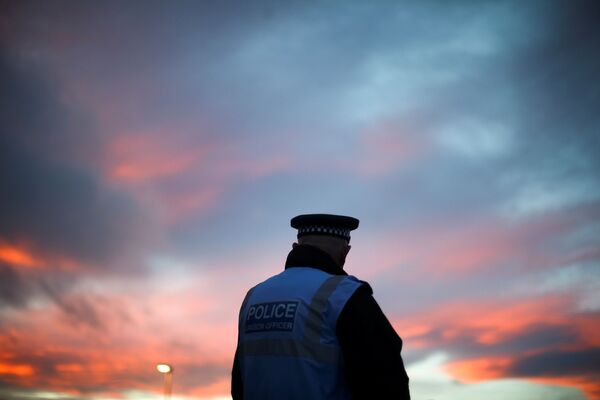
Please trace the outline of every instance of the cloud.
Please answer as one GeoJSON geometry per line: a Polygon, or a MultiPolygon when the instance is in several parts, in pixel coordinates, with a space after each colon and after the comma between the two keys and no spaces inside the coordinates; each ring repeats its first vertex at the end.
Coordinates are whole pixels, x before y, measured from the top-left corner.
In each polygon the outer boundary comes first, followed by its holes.
{"type": "Polygon", "coordinates": [[[598,313],[577,313],[569,296],[546,296],[541,297],[479,300],[459,303],[439,305],[421,313],[404,317],[394,324],[398,332],[402,336],[407,360],[419,361],[433,353],[442,352],[447,355],[443,368],[449,375],[462,382],[479,382],[490,380],[517,378],[539,379],[544,382],[576,387],[589,394],[595,391],[597,378],[591,365],[596,361],[598,343],[593,326],[598,321],[598,313]],[[564,366],[559,361],[562,356],[565,360],[564,366]]]}
{"type": "Polygon", "coordinates": [[[549,351],[522,357],[513,361],[508,369],[508,372],[517,376],[584,376],[588,375],[600,377],[600,372],[596,370],[600,362],[600,348],[588,348],[586,349],[571,351],[549,351]]]}
{"type": "MultiPolygon", "coordinates": [[[[522,295],[543,289],[541,277],[547,282],[554,274],[560,274],[560,270],[573,264],[592,265],[597,261],[595,226],[599,206],[594,204],[512,220],[490,215],[410,215],[403,217],[401,226],[395,223],[379,228],[374,225],[362,227],[363,231],[356,231],[357,239],[348,260],[348,270],[363,278],[371,281],[378,296],[393,296],[395,301],[389,305],[398,308],[402,304],[409,304],[413,307],[427,306],[459,298],[477,298],[492,293],[502,296],[509,292],[522,295]],[[397,293],[397,287],[406,287],[401,293],[397,293]],[[426,282],[429,289],[426,294],[423,288],[426,282]],[[414,304],[414,298],[420,299],[419,305],[414,304]]],[[[567,288],[562,292],[585,294],[592,291],[584,291],[581,283],[567,288]]],[[[398,218],[390,214],[390,219],[398,218]]],[[[593,289],[591,281],[589,287],[593,289]]]]}
{"type": "MultiPolygon", "coordinates": [[[[411,380],[411,392],[413,396],[419,395],[424,398],[433,398],[442,400],[459,398],[464,399],[481,399],[481,398],[502,400],[508,396],[512,399],[534,400],[555,399],[559,400],[576,399],[584,399],[585,395],[581,391],[569,386],[561,386],[556,382],[535,383],[521,379],[509,379],[503,378],[477,382],[459,382],[448,374],[444,365],[448,359],[446,353],[435,353],[415,363],[408,365],[407,370],[411,380]]],[[[565,382],[568,384],[573,382],[565,382]]]]}
{"type": "Polygon", "coordinates": [[[509,377],[518,378],[526,378],[542,383],[569,386],[578,388],[590,398],[596,398],[600,391],[598,380],[599,375],[597,370],[599,351],[596,347],[577,350],[558,350],[548,349],[544,351],[528,352],[521,354],[511,354],[504,356],[494,356],[466,359],[448,364],[447,369],[451,374],[466,382],[492,380],[509,377]]]}
{"type": "Polygon", "coordinates": [[[406,315],[399,319],[396,325],[398,332],[410,341],[414,340],[412,345],[417,347],[448,346],[456,350],[457,354],[468,355],[485,353],[497,351],[502,352],[530,349],[534,346],[555,348],[562,343],[563,347],[569,345],[583,347],[598,343],[593,337],[591,326],[598,317],[597,313],[585,313],[577,312],[573,304],[576,297],[567,295],[545,295],[547,296],[512,298],[508,299],[480,298],[476,301],[468,300],[456,301],[432,307],[411,315],[406,315]],[[540,341],[534,341],[537,336],[540,341]]]}
{"type": "MultiPolygon", "coordinates": [[[[13,265],[0,261],[0,288],[2,289],[0,295],[0,310],[8,308],[23,309],[30,307],[35,303],[40,303],[56,301],[61,301],[58,292],[67,292],[74,286],[77,279],[72,273],[59,270],[52,271],[52,270],[39,269],[33,270],[17,268],[13,265]],[[53,297],[49,295],[50,287],[55,294],[53,297]]],[[[0,320],[0,325],[10,325],[10,319],[0,320]]]]}
{"type": "Polygon", "coordinates": [[[0,262],[0,306],[5,305],[15,306],[17,307],[25,305],[31,293],[31,289],[28,283],[19,273],[19,272],[2,262],[0,262]]]}
{"type": "Polygon", "coordinates": [[[108,173],[114,179],[134,182],[167,177],[181,173],[197,166],[211,148],[207,145],[190,148],[178,138],[174,141],[168,132],[149,132],[144,134],[119,134],[109,146],[111,156],[115,160],[108,163],[112,164],[108,173]]]}
{"type": "Polygon", "coordinates": [[[81,325],[85,325],[95,331],[101,331],[105,330],[105,323],[116,319],[131,320],[126,310],[116,307],[107,308],[112,305],[107,299],[100,296],[66,294],[56,289],[42,281],[42,288],[45,293],[59,308],[66,322],[76,327],[81,325]]]}
{"type": "Polygon", "coordinates": [[[97,134],[92,125],[81,122],[76,111],[62,105],[56,90],[29,67],[20,65],[3,52],[0,62],[0,73],[6,83],[0,101],[11,106],[1,108],[0,119],[3,133],[0,139],[0,183],[3,193],[3,204],[0,210],[0,218],[3,222],[0,228],[0,240],[14,246],[24,242],[41,259],[57,254],[76,260],[85,266],[105,270],[113,269],[116,259],[135,252],[146,238],[143,226],[148,226],[148,217],[128,195],[104,184],[88,165],[81,164],[81,158],[72,156],[78,151],[77,146],[83,143],[81,138],[88,137],[80,150],[84,154],[91,151],[97,134]]]}

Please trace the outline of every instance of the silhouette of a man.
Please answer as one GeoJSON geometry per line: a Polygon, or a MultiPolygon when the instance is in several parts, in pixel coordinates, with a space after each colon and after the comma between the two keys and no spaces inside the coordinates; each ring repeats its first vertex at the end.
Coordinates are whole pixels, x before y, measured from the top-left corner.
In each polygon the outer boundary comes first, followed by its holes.
{"type": "Polygon", "coordinates": [[[402,342],[374,299],[370,285],[347,274],[343,268],[349,250],[350,232],[358,227],[359,221],[351,217],[323,214],[298,215],[291,220],[291,227],[298,229],[298,241],[288,255],[284,271],[250,289],[240,309],[238,343],[233,366],[231,391],[234,400],[325,399],[410,399],[408,379],[401,356],[402,342]]]}

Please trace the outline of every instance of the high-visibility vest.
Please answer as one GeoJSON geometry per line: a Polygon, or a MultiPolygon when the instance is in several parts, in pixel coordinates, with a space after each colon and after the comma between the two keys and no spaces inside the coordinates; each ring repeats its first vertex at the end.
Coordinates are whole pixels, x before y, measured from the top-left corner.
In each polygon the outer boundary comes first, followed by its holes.
{"type": "Polygon", "coordinates": [[[350,395],[343,373],[343,363],[336,333],[337,320],[346,303],[362,283],[353,276],[332,275],[318,269],[307,267],[293,267],[285,270],[251,289],[246,296],[241,308],[239,322],[238,353],[245,400],[292,400],[349,399],[350,395]]]}

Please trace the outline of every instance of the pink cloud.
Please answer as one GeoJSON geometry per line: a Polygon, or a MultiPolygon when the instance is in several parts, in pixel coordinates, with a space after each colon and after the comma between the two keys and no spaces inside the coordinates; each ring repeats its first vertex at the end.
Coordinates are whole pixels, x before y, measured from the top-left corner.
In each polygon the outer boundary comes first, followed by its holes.
{"type": "Polygon", "coordinates": [[[477,226],[459,225],[450,226],[442,221],[433,225],[423,225],[409,231],[379,233],[377,238],[370,243],[365,243],[356,249],[352,263],[373,266],[365,271],[365,276],[369,278],[394,269],[405,279],[420,281],[425,277],[442,277],[450,275],[455,277],[478,270],[482,271],[502,262],[508,261],[520,256],[526,245],[508,229],[492,223],[477,226]]]}
{"type": "Polygon", "coordinates": [[[398,170],[402,170],[407,168],[417,161],[427,156],[433,149],[433,145],[425,135],[409,121],[384,121],[363,131],[358,138],[356,155],[347,161],[341,162],[341,167],[345,170],[356,170],[359,174],[369,177],[381,175],[398,170]]]}
{"type": "Polygon", "coordinates": [[[206,214],[212,210],[218,203],[224,193],[225,188],[218,186],[204,186],[202,187],[188,187],[183,190],[159,192],[157,195],[160,208],[163,212],[162,219],[168,225],[176,224],[185,220],[191,216],[196,216],[206,214]]]}
{"type": "MultiPolygon", "coordinates": [[[[195,144],[189,144],[175,132],[171,132],[167,129],[157,131],[138,133],[130,133],[117,135],[108,146],[108,174],[112,179],[130,182],[140,182],[168,177],[188,171],[192,168],[197,167],[205,160],[207,154],[214,149],[214,144],[209,143],[195,144]]],[[[178,127],[171,127],[176,131],[178,127]]]]}
{"type": "Polygon", "coordinates": [[[233,186],[244,180],[253,180],[288,169],[292,166],[291,158],[278,154],[257,156],[248,152],[237,143],[203,136],[198,131],[197,127],[181,124],[177,126],[163,127],[146,131],[112,135],[106,149],[104,172],[108,180],[127,189],[143,203],[154,207],[155,214],[166,225],[178,224],[190,217],[197,217],[212,211],[233,186]]]}
{"type": "MultiPolygon", "coordinates": [[[[468,332],[480,345],[491,345],[499,343],[507,337],[521,332],[527,327],[537,324],[561,325],[573,322],[569,314],[572,306],[572,298],[563,296],[547,296],[547,297],[519,299],[507,299],[503,301],[498,299],[485,299],[457,301],[412,315],[408,315],[399,320],[394,324],[397,329],[407,340],[414,339],[419,342],[420,346],[427,347],[450,342],[468,332]],[[435,331],[440,333],[433,338],[429,334],[435,331]]],[[[589,328],[584,321],[580,321],[582,332],[586,332],[589,328]]]]}
{"type": "Polygon", "coordinates": [[[241,154],[219,161],[216,166],[216,174],[225,177],[230,176],[240,176],[254,179],[273,174],[282,171],[290,169],[294,164],[292,158],[288,156],[275,154],[271,155],[252,156],[241,154]]]}
{"type": "Polygon", "coordinates": [[[467,274],[488,271],[498,271],[498,273],[521,273],[525,270],[534,270],[546,267],[564,265],[571,262],[594,259],[599,252],[595,249],[586,247],[556,251],[554,243],[579,228],[587,221],[589,210],[585,207],[553,213],[549,213],[527,219],[511,221],[499,216],[488,217],[478,220],[455,220],[450,218],[430,223],[409,226],[402,230],[389,232],[378,232],[372,235],[371,243],[363,243],[352,252],[352,263],[371,266],[364,272],[367,278],[395,269],[403,279],[418,281],[432,277],[457,279],[467,274]]]}

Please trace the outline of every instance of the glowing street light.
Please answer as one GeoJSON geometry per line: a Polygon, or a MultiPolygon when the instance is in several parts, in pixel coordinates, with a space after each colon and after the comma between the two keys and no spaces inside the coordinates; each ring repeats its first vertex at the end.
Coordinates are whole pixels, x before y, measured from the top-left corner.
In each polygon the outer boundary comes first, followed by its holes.
{"type": "Polygon", "coordinates": [[[170,399],[171,395],[172,385],[172,381],[173,369],[171,365],[164,363],[160,363],[155,366],[157,370],[164,375],[164,399],[170,399]]]}
{"type": "Polygon", "coordinates": [[[172,372],[172,367],[168,364],[157,364],[156,367],[159,372],[164,374],[172,372]]]}

